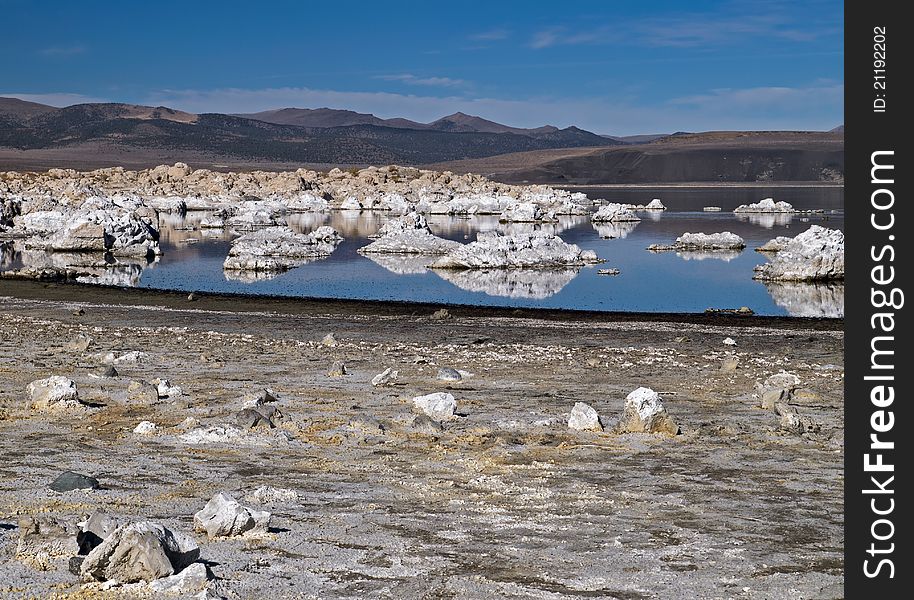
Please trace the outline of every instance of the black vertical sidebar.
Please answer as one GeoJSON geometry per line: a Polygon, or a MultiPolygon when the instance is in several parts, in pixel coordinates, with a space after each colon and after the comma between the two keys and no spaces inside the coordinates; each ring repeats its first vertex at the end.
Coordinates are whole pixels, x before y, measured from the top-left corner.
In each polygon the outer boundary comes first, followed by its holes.
{"type": "Polygon", "coordinates": [[[905,260],[914,238],[908,235],[913,225],[908,209],[910,182],[914,175],[910,119],[914,106],[911,95],[914,60],[911,44],[914,24],[903,16],[906,3],[850,0],[845,4],[845,151],[846,262],[845,353],[845,597],[872,599],[910,598],[913,593],[914,567],[909,549],[914,542],[907,517],[912,508],[909,494],[902,491],[912,489],[910,385],[912,369],[904,351],[909,342],[904,292],[909,290],[911,260],[905,260]]]}

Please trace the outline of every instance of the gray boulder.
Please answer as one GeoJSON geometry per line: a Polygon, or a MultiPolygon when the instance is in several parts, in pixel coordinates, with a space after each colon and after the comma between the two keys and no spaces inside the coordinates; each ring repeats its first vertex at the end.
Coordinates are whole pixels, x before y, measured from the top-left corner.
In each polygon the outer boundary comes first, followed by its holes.
{"type": "Polygon", "coordinates": [[[680,430],[678,426],[666,410],[658,393],[649,388],[639,387],[627,396],[623,413],[615,429],[619,433],[642,433],[672,435],[677,435],[680,430]]]}
{"type": "Polygon", "coordinates": [[[248,533],[264,533],[268,530],[271,514],[267,512],[254,510],[243,506],[228,494],[220,492],[213,496],[203,509],[194,515],[194,530],[204,532],[211,538],[236,536],[248,533]]]}
{"type": "Polygon", "coordinates": [[[190,536],[170,530],[158,523],[144,521],[120,526],[87,555],[80,568],[81,578],[85,581],[116,581],[122,583],[147,582],[174,575],[198,559],[200,553],[198,545],[190,536]]]}

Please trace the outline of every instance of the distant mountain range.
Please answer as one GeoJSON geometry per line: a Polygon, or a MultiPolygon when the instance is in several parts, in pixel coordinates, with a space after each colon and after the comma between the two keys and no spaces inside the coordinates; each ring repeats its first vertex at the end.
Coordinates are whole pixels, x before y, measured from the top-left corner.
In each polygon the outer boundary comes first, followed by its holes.
{"type": "Polygon", "coordinates": [[[0,147],[22,150],[92,148],[103,146],[116,155],[117,150],[152,151],[180,156],[185,153],[201,156],[259,161],[310,164],[415,164],[484,157],[513,152],[559,148],[602,147],[624,144],[622,140],[602,136],[574,127],[561,129],[551,126],[528,129],[511,127],[462,113],[456,113],[427,124],[401,119],[382,119],[373,115],[344,110],[287,108],[246,115],[194,114],[167,108],[112,103],[82,104],[59,108],[8,98],[0,98],[0,147]]]}

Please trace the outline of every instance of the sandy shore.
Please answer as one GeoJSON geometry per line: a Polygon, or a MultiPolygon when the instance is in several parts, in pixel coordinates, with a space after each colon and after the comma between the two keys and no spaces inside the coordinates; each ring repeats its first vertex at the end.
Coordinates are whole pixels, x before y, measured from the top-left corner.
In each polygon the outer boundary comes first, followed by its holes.
{"type": "Polygon", "coordinates": [[[454,308],[449,318],[432,318],[436,307],[206,296],[193,303],[181,294],[0,281],[0,589],[0,597],[116,598],[143,595],[142,585],[103,591],[97,583],[82,586],[60,558],[40,571],[15,558],[21,518],[42,514],[75,522],[98,508],[130,520],[150,519],[190,533],[194,514],[219,490],[273,514],[270,533],[212,541],[195,535],[213,577],[210,592],[226,598],[665,598],[842,598],[843,342],[841,322],[716,316],[639,316],[454,308]],[[658,390],[683,433],[675,437],[569,431],[565,423],[574,402],[587,402],[612,426],[628,393],[641,385],[658,390]],[[233,423],[244,393],[274,389],[286,419],[275,430],[254,429],[233,443],[190,444],[177,426],[190,416],[203,426],[233,423]],[[785,368],[802,381],[791,403],[822,430],[801,435],[780,430],[778,415],[758,407],[753,385],[785,368]],[[31,411],[25,390],[29,382],[55,374],[75,380],[82,399],[97,406],[83,415],[31,411]],[[412,397],[439,391],[455,395],[459,415],[434,436],[413,430],[412,397]],[[183,388],[184,395],[151,403],[119,402],[131,381],[162,377],[183,388]],[[53,493],[47,484],[66,469],[97,477],[103,489],[53,493]],[[295,490],[297,498],[260,504],[250,496],[260,485],[295,490]],[[145,352],[137,362],[117,362],[118,377],[101,377],[106,353],[145,352]],[[395,385],[374,388],[369,380],[388,366],[400,372],[395,385]],[[459,383],[435,380],[440,366],[467,372],[459,383]],[[141,420],[157,423],[158,433],[144,436],[132,431],[141,420]],[[348,375],[332,378],[326,373],[334,361],[344,361],[348,375]],[[92,338],[85,350],[66,346],[80,336],[92,338]],[[726,357],[740,358],[734,371],[720,369],[726,357]],[[331,331],[336,345],[320,342],[331,331]]]}

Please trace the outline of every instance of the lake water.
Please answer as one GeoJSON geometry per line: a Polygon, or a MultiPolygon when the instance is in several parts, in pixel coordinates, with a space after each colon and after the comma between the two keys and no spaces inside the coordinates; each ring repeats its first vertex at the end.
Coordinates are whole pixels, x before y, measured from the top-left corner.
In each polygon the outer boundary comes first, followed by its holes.
{"type": "MultiPolygon", "coordinates": [[[[241,281],[227,277],[221,266],[230,246],[231,233],[187,229],[203,215],[190,214],[186,219],[171,218],[162,232],[163,257],[151,268],[144,269],[138,283],[143,287],[296,296],[358,298],[507,306],[566,308],[617,311],[701,312],[710,307],[729,308],[748,306],[761,315],[843,316],[843,286],[764,284],[752,279],[753,267],[767,260],[753,249],[778,235],[796,236],[814,223],[843,230],[843,188],[776,188],[580,189],[592,198],[643,204],[658,196],[669,209],[663,212],[643,212],[639,223],[594,227],[588,217],[566,217],[556,226],[541,226],[555,231],[566,241],[595,251],[607,264],[559,271],[513,270],[442,272],[424,269],[433,258],[400,256],[366,258],[356,252],[388,217],[385,213],[340,212],[293,215],[288,219],[295,230],[308,231],[326,223],[334,227],[346,238],[333,255],[265,280],[241,281]],[[711,233],[729,230],[745,238],[748,248],[740,253],[686,254],[648,252],[646,247],[655,243],[669,243],[686,231],[711,233]],[[829,214],[815,215],[737,217],[731,212],[736,206],[769,196],[792,203],[797,209],[824,209],[829,214]],[[599,268],[618,268],[622,273],[616,276],[597,275],[599,268]],[[722,212],[702,212],[703,206],[720,206],[722,212]]],[[[528,224],[500,225],[496,216],[461,218],[437,216],[428,219],[435,234],[464,242],[473,240],[477,231],[515,227],[518,231],[534,227],[528,224]]]]}
{"type": "MultiPolygon", "coordinates": [[[[325,224],[336,228],[345,239],[329,258],[318,260],[267,279],[236,279],[222,271],[222,265],[234,235],[231,231],[193,229],[204,214],[190,212],[186,218],[162,214],[162,255],[158,261],[132,274],[131,281],[139,287],[312,297],[394,300],[482,305],[584,309],[608,311],[701,312],[708,308],[737,308],[744,305],[762,315],[843,317],[844,285],[766,284],[752,279],[753,268],[767,259],[753,250],[777,235],[795,236],[814,224],[843,230],[843,188],[720,188],[609,189],[601,188],[577,188],[592,198],[642,205],[657,197],[669,208],[663,212],[640,212],[642,222],[594,226],[588,217],[564,217],[559,224],[538,226],[558,234],[566,241],[594,251],[607,263],[591,267],[560,270],[431,271],[424,268],[434,257],[386,256],[368,258],[356,252],[390,215],[378,213],[343,211],[289,215],[288,220],[293,229],[306,232],[325,224]],[[645,249],[653,243],[670,243],[685,232],[712,232],[731,231],[746,239],[747,249],[737,253],[653,253],[645,249]],[[826,214],[782,216],[753,215],[739,217],[731,212],[734,207],[767,197],[789,202],[799,209],[824,209],[826,214]],[[616,276],[598,275],[601,268],[618,268],[622,273],[616,276]],[[702,212],[704,206],[721,206],[722,212],[702,212]]],[[[495,216],[465,218],[434,216],[428,219],[435,234],[463,242],[473,241],[478,230],[529,230],[530,224],[502,225],[495,216]]]]}

